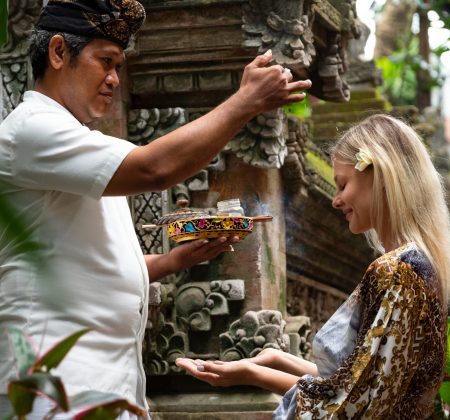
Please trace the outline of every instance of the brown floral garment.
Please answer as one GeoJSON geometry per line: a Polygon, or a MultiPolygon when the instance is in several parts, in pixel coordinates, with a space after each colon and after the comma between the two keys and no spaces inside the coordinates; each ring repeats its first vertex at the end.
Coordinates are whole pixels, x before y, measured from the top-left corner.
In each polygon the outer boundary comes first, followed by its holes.
{"type": "Polygon", "coordinates": [[[443,307],[441,288],[436,273],[425,255],[411,243],[377,258],[368,268],[359,287],[359,294],[361,305],[361,324],[353,351],[336,372],[328,378],[305,376],[298,381],[296,419],[425,419],[429,413],[442,378],[445,359],[446,323],[447,312],[443,307]]]}

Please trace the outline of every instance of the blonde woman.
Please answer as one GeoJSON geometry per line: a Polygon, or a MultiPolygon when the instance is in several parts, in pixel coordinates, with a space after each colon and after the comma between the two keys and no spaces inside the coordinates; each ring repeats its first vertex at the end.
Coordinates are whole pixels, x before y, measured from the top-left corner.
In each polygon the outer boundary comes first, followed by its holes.
{"type": "Polygon", "coordinates": [[[450,241],[449,218],[441,181],[422,142],[414,130],[399,120],[385,115],[376,115],[368,118],[345,133],[332,150],[332,160],[337,190],[332,205],[344,213],[352,233],[365,233],[370,244],[383,255],[370,264],[362,280],[351,295],[316,335],[313,344],[313,363],[276,350],[266,348],[255,358],[230,362],[208,362],[179,358],[176,363],[196,377],[216,386],[255,385],[285,395],[273,415],[273,419],[361,419],[396,418],[423,419],[428,415],[441,380],[444,366],[447,306],[447,283],[450,271],[450,241]]]}

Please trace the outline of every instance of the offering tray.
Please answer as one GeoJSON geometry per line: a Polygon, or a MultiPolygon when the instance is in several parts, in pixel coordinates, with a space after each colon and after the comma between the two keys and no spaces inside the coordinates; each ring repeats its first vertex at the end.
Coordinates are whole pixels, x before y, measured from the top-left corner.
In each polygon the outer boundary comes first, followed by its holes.
{"type": "Polygon", "coordinates": [[[165,215],[161,218],[151,225],[143,225],[142,228],[156,228],[166,226],[169,237],[176,242],[180,242],[204,238],[205,239],[212,239],[220,237],[225,237],[236,236],[242,239],[252,232],[254,222],[271,221],[273,216],[257,216],[253,217],[241,216],[219,215],[210,215],[206,213],[193,211],[184,209],[183,210],[165,215]]]}

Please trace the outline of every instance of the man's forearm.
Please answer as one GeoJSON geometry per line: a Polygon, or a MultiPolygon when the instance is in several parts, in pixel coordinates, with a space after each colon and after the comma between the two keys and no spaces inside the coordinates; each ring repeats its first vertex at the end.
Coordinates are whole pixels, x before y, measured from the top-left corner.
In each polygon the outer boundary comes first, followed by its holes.
{"type": "Polygon", "coordinates": [[[228,99],[209,113],[150,143],[132,150],[123,161],[105,189],[104,195],[131,195],[149,191],[161,191],[192,176],[209,163],[251,118],[262,112],[274,109],[284,105],[302,100],[305,95],[297,92],[311,87],[310,81],[289,82],[281,66],[267,66],[271,59],[270,55],[259,56],[247,66],[244,72],[239,90],[228,99]]]}
{"type": "Polygon", "coordinates": [[[166,254],[154,254],[150,255],[146,255],[144,256],[149,276],[150,283],[158,280],[165,276],[173,273],[170,263],[170,257],[166,254]]]}

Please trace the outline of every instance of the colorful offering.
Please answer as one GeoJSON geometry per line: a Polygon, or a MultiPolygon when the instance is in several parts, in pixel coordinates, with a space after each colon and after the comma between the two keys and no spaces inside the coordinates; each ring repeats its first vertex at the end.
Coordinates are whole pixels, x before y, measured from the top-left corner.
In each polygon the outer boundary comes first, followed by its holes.
{"type": "Polygon", "coordinates": [[[253,229],[253,220],[251,217],[239,216],[211,216],[211,217],[187,219],[175,221],[167,225],[168,233],[170,238],[177,242],[205,238],[211,239],[221,237],[237,236],[244,239],[253,229]]]}

